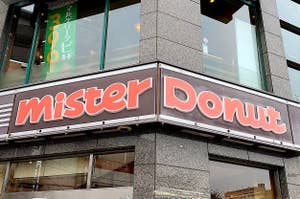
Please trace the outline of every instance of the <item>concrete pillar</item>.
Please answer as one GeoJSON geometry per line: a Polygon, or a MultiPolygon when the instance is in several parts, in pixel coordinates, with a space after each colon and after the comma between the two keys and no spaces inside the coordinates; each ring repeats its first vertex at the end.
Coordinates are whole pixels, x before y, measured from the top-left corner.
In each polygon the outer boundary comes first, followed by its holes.
{"type": "Polygon", "coordinates": [[[202,72],[202,56],[201,33],[201,18],[200,1],[184,0],[141,0],[142,7],[141,16],[141,28],[140,51],[140,63],[145,63],[153,61],[160,61],[198,72],[202,72]]]}
{"type": "Polygon", "coordinates": [[[292,98],[292,94],[288,74],[288,69],[284,52],[283,44],[279,19],[277,11],[276,0],[260,0],[261,13],[260,20],[262,20],[261,27],[258,27],[260,30],[263,48],[263,56],[266,72],[267,84],[268,90],[273,92],[276,95],[287,98],[292,98]]]}

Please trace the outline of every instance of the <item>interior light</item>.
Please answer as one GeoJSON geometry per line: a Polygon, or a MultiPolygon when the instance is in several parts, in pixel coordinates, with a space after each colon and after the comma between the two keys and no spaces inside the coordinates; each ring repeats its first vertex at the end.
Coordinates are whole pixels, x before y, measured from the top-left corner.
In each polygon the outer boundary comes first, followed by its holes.
{"type": "Polygon", "coordinates": [[[141,27],[140,23],[136,23],[135,25],[135,29],[139,32],[140,32],[141,27]]]}
{"type": "Polygon", "coordinates": [[[211,0],[208,2],[213,3],[215,2],[215,0],[211,0]]]}

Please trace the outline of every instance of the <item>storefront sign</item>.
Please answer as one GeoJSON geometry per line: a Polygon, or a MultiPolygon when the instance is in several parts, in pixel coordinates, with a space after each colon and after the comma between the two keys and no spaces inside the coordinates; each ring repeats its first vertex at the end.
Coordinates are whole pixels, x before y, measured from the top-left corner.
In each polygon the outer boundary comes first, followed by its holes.
{"type": "Polygon", "coordinates": [[[8,131],[10,139],[15,139],[19,136],[24,137],[43,133],[47,135],[59,132],[75,132],[81,130],[95,129],[140,123],[161,122],[227,136],[240,138],[256,142],[257,140],[274,145],[288,147],[296,145],[300,147],[300,138],[297,134],[299,123],[300,106],[289,103],[285,100],[252,90],[163,64],[151,64],[103,73],[30,87],[19,90],[15,96],[8,131]]]}
{"type": "Polygon", "coordinates": [[[281,113],[276,110],[273,106],[269,106],[265,107],[256,105],[248,102],[243,103],[240,99],[223,96],[221,97],[212,91],[204,90],[198,94],[191,84],[181,79],[164,75],[164,107],[187,113],[191,112],[195,109],[197,109],[206,117],[210,119],[216,119],[222,117],[223,120],[231,123],[236,119],[241,126],[254,128],[272,132],[276,134],[283,134],[287,132],[287,128],[285,123],[281,123],[281,113]],[[176,94],[176,90],[184,93],[186,99],[180,99],[176,94]]]}

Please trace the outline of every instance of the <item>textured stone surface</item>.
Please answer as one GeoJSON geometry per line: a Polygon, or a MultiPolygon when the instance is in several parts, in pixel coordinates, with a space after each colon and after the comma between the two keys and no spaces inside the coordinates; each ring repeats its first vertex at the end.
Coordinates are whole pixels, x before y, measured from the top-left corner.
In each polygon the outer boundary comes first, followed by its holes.
{"type": "Polygon", "coordinates": [[[140,41],[140,46],[139,51],[140,49],[140,55],[139,53],[140,58],[139,59],[140,63],[145,63],[157,61],[157,38],[156,37],[152,38],[143,40],[140,41]]]}
{"type": "Polygon", "coordinates": [[[261,9],[264,12],[266,12],[272,15],[277,16],[278,16],[276,1],[277,0],[261,0],[259,1],[261,9]]]}
{"type": "Polygon", "coordinates": [[[152,12],[157,11],[157,1],[159,0],[141,0],[141,14],[146,14],[152,12]]]}
{"type": "Polygon", "coordinates": [[[263,12],[262,15],[262,19],[264,28],[263,29],[267,32],[271,33],[278,36],[281,36],[281,30],[279,20],[279,18],[274,16],[275,15],[272,15],[268,13],[263,12]]]}
{"type": "Polygon", "coordinates": [[[202,72],[202,55],[201,51],[190,48],[161,38],[158,38],[157,43],[157,56],[158,60],[177,66],[181,67],[198,72],[202,72]]]}
{"type": "Polygon", "coordinates": [[[134,183],[134,198],[137,199],[152,198],[153,194],[154,196],[155,172],[155,165],[137,165],[135,166],[134,183]]]}
{"type": "Polygon", "coordinates": [[[45,147],[45,154],[52,154],[67,153],[74,152],[91,150],[96,148],[97,140],[95,139],[93,140],[85,140],[70,142],[64,143],[66,142],[58,142],[51,144],[47,144],[45,147]]]}
{"type": "Polygon", "coordinates": [[[158,10],[182,20],[192,23],[199,26],[201,25],[201,17],[200,4],[194,2],[189,0],[158,0],[158,10]]]}
{"type": "Polygon", "coordinates": [[[190,139],[169,135],[162,134],[158,134],[157,137],[156,151],[157,155],[157,164],[171,165],[173,166],[203,170],[209,170],[208,166],[208,162],[207,143],[196,141],[190,139]]]}
{"type": "Polygon", "coordinates": [[[30,146],[23,146],[16,149],[16,157],[27,157],[38,156],[43,155],[44,151],[44,145],[32,145],[30,146]]]}
{"type": "Polygon", "coordinates": [[[248,152],[249,160],[270,165],[280,166],[284,166],[284,162],[282,158],[277,157],[263,154],[260,153],[248,152]]]}
{"type": "Polygon", "coordinates": [[[98,139],[97,149],[107,149],[111,148],[126,147],[132,147],[136,145],[137,137],[133,135],[124,134],[124,135],[117,136],[111,137],[103,137],[98,139]]]}
{"type": "Polygon", "coordinates": [[[283,57],[285,56],[284,53],[282,39],[280,36],[272,34],[273,33],[266,32],[265,31],[264,36],[262,39],[263,49],[263,53],[269,52],[280,56],[283,57]]]}
{"type": "Polygon", "coordinates": [[[155,162],[155,137],[156,137],[154,133],[150,134],[143,134],[139,136],[135,147],[135,163],[136,165],[143,164],[154,164],[155,162]]]}
{"type": "Polygon", "coordinates": [[[157,35],[157,12],[152,12],[141,16],[141,27],[140,38],[141,40],[156,37],[157,35]]]}
{"type": "Polygon", "coordinates": [[[197,50],[201,50],[201,29],[200,27],[195,25],[171,16],[162,13],[158,13],[158,24],[157,31],[158,37],[160,37],[180,44],[197,50]]]}
{"type": "Polygon", "coordinates": [[[299,199],[300,197],[300,186],[288,184],[289,195],[289,199],[299,199]]]}
{"type": "Polygon", "coordinates": [[[209,172],[183,168],[176,167],[172,167],[161,165],[157,165],[156,170],[156,190],[165,189],[176,189],[190,191],[203,193],[208,192],[209,188],[209,172]]]}
{"type": "Polygon", "coordinates": [[[292,99],[292,94],[291,90],[290,81],[286,79],[283,79],[279,77],[272,75],[268,78],[270,78],[272,82],[272,86],[274,94],[282,97],[292,99]]]}
{"type": "Polygon", "coordinates": [[[269,67],[269,71],[267,71],[267,74],[271,74],[282,78],[284,79],[288,79],[289,77],[288,73],[288,69],[287,65],[286,60],[285,58],[271,53],[265,53],[264,56],[265,64],[269,67]]]}
{"type": "Polygon", "coordinates": [[[248,154],[246,150],[242,150],[225,146],[218,145],[209,143],[208,146],[208,153],[214,155],[216,155],[220,156],[233,158],[245,160],[248,160],[248,154]]]}

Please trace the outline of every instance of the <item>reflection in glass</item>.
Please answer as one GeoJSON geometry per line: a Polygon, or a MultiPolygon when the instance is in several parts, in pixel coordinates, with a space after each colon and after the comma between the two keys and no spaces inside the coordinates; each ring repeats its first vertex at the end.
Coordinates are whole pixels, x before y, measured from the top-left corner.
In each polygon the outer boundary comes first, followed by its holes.
{"type": "Polygon", "coordinates": [[[275,199],[274,192],[273,187],[272,189],[270,174],[268,170],[261,169],[244,166],[225,163],[213,161],[210,161],[210,175],[211,195],[211,199],[258,199],[275,199]]]}
{"type": "Polygon", "coordinates": [[[2,70],[0,74],[0,88],[4,88],[11,87],[24,84],[25,75],[27,66],[27,62],[29,57],[32,41],[34,30],[33,4],[21,8],[16,10],[14,14],[16,16],[13,20],[13,26],[12,30],[15,31],[15,34],[9,34],[9,42],[7,50],[7,58],[4,63],[2,70]]]}
{"type": "Polygon", "coordinates": [[[293,99],[299,102],[300,102],[300,85],[299,87],[300,83],[300,71],[289,67],[288,69],[290,82],[291,82],[291,87],[292,91],[293,99]]]}
{"type": "Polygon", "coordinates": [[[287,59],[295,62],[300,63],[300,36],[284,29],[281,29],[282,33],[283,42],[285,53],[287,59]]]}
{"type": "Polygon", "coordinates": [[[50,160],[43,160],[12,163],[10,170],[10,177],[7,188],[8,192],[20,192],[37,191],[54,190],[77,189],[81,189],[86,188],[89,157],[77,157],[75,158],[56,159],[50,160]]]}
{"type": "Polygon", "coordinates": [[[105,69],[112,68],[116,66],[121,66],[133,64],[137,64],[139,60],[139,45],[140,23],[140,5],[139,0],[120,0],[118,1],[112,0],[110,6],[108,26],[107,44],[105,65],[105,69]]]}
{"type": "Polygon", "coordinates": [[[128,152],[124,153],[120,153],[101,155],[96,156],[94,162],[93,174],[92,179],[92,183],[91,183],[93,188],[112,187],[134,186],[133,185],[134,163],[134,152],[128,152]]]}
{"type": "Polygon", "coordinates": [[[231,4],[226,1],[216,1],[210,4],[208,0],[203,0],[201,5],[202,19],[202,41],[204,64],[204,72],[209,75],[246,85],[259,89],[262,87],[261,82],[256,35],[256,28],[254,24],[254,18],[250,11],[249,7],[241,3],[231,4]]]}
{"type": "Polygon", "coordinates": [[[43,81],[73,76],[75,75],[91,73],[97,71],[99,67],[103,25],[104,1],[92,1],[87,4],[84,0],[80,0],[75,3],[69,4],[62,3],[62,5],[57,1],[48,3],[48,13],[47,15],[41,24],[40,30],[39,41],[36,49],[35,60],[32,70],[31,77],[31,82],[43,81]]]}
{"type": "Polygon", "coordinates": [[[300,4],[295,2],[291,0],[277,0],[277,6],[278,12],[280,19],[287,22],[300,28],[300,4]]]}
{"type": "Polygon", "coordinates": [[[4,180],[5,179],[6,169],[7,168],[6,165],[8,164],[4,163],[0,163],[0,194],[2,192],[4,180]]]}

